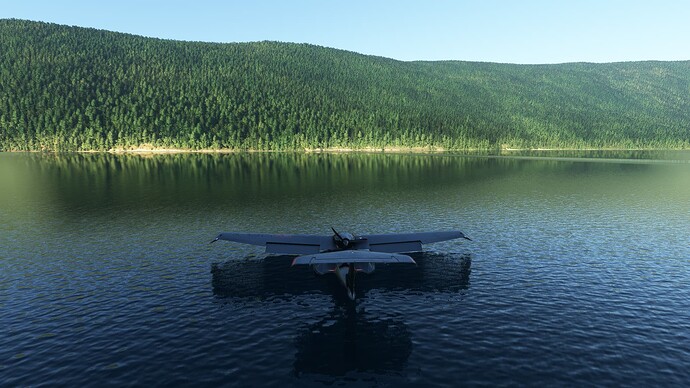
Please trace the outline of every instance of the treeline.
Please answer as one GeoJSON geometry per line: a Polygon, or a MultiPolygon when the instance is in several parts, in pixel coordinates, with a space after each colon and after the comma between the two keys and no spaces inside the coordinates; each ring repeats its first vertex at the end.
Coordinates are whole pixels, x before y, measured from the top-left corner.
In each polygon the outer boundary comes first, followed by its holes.
{"type": "Polygon", "coordinates": [[[535,148],[690,148],[690,62],[646,62],[603,64],[521,65],[462,62],[403,62],[310,45],[270,42],[224,44],[170,41],[91,29],[20,20],[0,19],[0,150],[105,150],[149,145],[153,147],[197,149],[263,149],[286,150],[343,147],[440,147],[448,149],[535,148]]]}

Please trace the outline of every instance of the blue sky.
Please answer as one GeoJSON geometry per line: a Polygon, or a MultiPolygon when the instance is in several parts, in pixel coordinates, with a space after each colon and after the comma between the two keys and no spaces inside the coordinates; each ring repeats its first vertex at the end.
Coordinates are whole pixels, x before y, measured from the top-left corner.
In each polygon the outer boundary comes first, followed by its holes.
{"type": "Polygon", "coordinates": [[[0,0],[0,18],[18,18],[97,28],[168,39],[219,42],[240,42],[270,40],[290,42],[303,42],[403,60],[459,60],[513,63],[611,62],[645,60],[690,60],[690,1],[654,0],[650,1],[624,0],[481,0],[469,1],[429,0],[422,1],[394,0],[377,1],[277,0],[216,1],[146,0],[76,1],[0,0]]]}

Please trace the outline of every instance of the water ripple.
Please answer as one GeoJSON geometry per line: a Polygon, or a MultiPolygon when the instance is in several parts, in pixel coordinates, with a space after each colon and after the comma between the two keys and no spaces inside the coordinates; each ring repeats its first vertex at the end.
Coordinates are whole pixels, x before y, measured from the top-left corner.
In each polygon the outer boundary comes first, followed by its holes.
{"type": "MultiPolygon", "coordinates": [[[[157,161],[134,161],[129,171],[112,170],[109,185],[84,185],[84,176],[97,181],[100,169],[83,169],[83,164],[42,161],[38,154],[21,166],[36,182],[13,188],[11,207],[1,202],[0,271],[0,386],[64,385],[152,385],[319,386],[597,385],[684,386],[690,379],[690,289],[690,230],[687,204],[690,176],[685,166],[609,163],[412,156],[315,156],[317,175],[301,174],[299,178],[252,170],[253,163],[234,165],[234,155],[191,170],[183,157],[170,162],[180,176],[172,184],[167,175],[157,175],[157,161]],[[290,268],[291,257],[265,257],[260,249],[230,244],[207,244],[217,231],[232,230],[324,233],[331,224],[360,233],[461,228],[475,240],[471,242],[452,241],[431,246],[427,253],[414,256],[418,266],[379,266],[373,274],[358,278],[358,301],[352,305],[333,276],[316,276],[307,268],[290,268]],[[264,179],[261,188],[244,174],[264,179]],[[325,167],[331,163],[348,169],[332,171],[325,167]]],[[[276,162],[257,165],[297,172],[276,162]]]]}

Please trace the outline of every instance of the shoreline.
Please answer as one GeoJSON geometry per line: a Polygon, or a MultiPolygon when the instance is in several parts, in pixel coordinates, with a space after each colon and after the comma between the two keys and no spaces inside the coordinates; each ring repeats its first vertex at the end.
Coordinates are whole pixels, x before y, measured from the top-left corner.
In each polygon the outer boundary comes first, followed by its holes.
{"type": "Polygon", "coordinates": [[[511,156],[515,153],[555,153],[559,152],[570,153],[602,152],[690,152],[690,149],[641,148],[587,148],[583,149],[573,148],[517,148],[495,149],[447,149],[439,147],[388,147],[378,148],[374,147],[358,148],[337,147],[327,148],[308,148],[296,150],[260,150],[250,149],[246,150],[234,149],[202,149],[198,150],[167,148],[146,148],[139,147],[130,149],[113,149],[105,151],[73,151],[77,153],[103,153],[121,155],[139,155],[143,156],[183,154],[231,154],[254,153],[258,154],[283,153],[322,154],[369,154],[373,153],[388,154],[456,154],[491,156],[511,156]]]}
{"type": "Polygon", "coordinates": [[[112,148],[105,151],[75,151],[88,153],[92,152],[97,153],[101,152],[115,154],[171,154],[182,153],[219,154],[242,153],[320,153],[451,153],[483,153],[500,154],[504,152],[604,152],[661,151],[681,151],[690,149],[638,148],[555,148],[550,147],[526,148],[514,148],[505,146],[500,148],[484,148],[450,149],[434,145],[413,147],[403,146],[361,147],[319,147],[288,150],[254,149],[238,149],[226,148],[214,149],[210,148],[197,150],[193,149],[178,148],[156,147],[148,143],[143,143],[136,146],[112,148]]]}
{"type": "Polygon", "coordinates": [[[513,148],[491,149],[448,149],[440,147],[372,147],[356,148],[342,147],[320,148],[307,148],[295,150],[268,150],[246,149],[205,149],[161,148],[140,146],[128,148],[116,148],[102,151],[96,150],[63,151],[41,150],[16,150],[0,151],[8,153],[74,153],[82,154],[153,155],[178,154],[228,154],[251,153],[302,153],[307,154],[330,153],[410,153],[417,154],[430,153],[434,154],[453,153],[459,153],[493,155],[499,156],[504,153],[523,152],[690,152],[690,149],[682,148],[552,148],[513,148]]]}
{"type": "MultiPolygon", "coordinates": [[[[379,148],[375,147],[355,148],[342,147],[322,148],[307,148],[295,150],[261,150],[249,149],[245,150],[239,149],[203,149],[197,150],[173,148],[160,148],[139,147],[127,149],[112,149],[105,151],[76,151],[79,152],[99,152],[117,154],[164,154],[187,153],[216,154],[245,153],[283,153],[287,152],[294,153],[303,153],[307,154],[312,153],[399,153],[408,152],[412,153],[439,152],[447,152],[448,150],[438,147],[387,147],[379,148]]],[[[475,152],[484,150],[471,150],[475,152]]]]}

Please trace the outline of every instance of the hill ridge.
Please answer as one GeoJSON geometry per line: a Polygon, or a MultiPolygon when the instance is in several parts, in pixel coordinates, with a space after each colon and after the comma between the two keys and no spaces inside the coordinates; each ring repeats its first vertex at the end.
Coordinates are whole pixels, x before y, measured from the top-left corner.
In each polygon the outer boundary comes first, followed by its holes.
{"type": "Polygon", "coordinates": [[[13,19],[1,19],[0,30],[0,150],[102,150],[137,147],[144,144],[159,148],[296,150],[310,148],[375,148],[438,147],[446,149],[540,148],[690,148],[690,61],[663,62],[659,61],[621,62],[607,64],[575,63],[552,65],[531,65],[460,61],[403,61],[309,44],[267,41],[247,43],[217,43],[177,41],[95,29],[13,19]]]}

